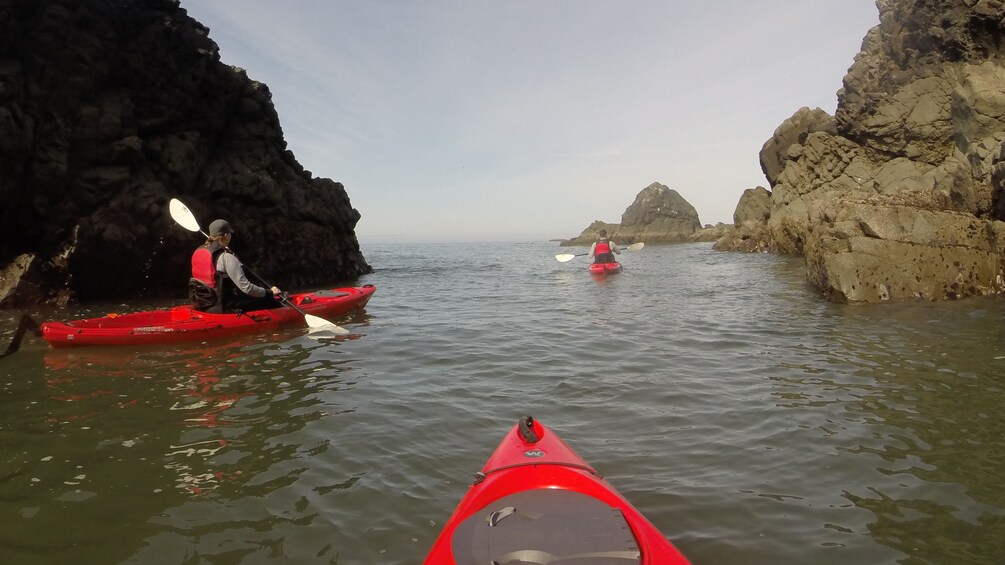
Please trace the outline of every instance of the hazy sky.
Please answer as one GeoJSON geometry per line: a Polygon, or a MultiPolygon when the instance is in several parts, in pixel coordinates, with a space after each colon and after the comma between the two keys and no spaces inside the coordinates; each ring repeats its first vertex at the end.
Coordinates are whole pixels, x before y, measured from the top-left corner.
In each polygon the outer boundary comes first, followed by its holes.
{"type": "Polygon", "coordinates": [[[868,30],[879,23],[875,0],[707,0],[696,2],[665,0],[353,0],[181,0],[190,15],[208,27],[225,63],[244,68],[252,79],[268,84],[289,146],[305,169],[343,183],[361,218],[356,230],[360,241],[532,241],[576,236],[595,219],[615,223],[641,190],[655,181],[676,190],[697,209],[702,224],[730,222],[741,191],[766,184],[757,153],[779,124],[804,105],[835,112],[836,94],[868,30]]]}

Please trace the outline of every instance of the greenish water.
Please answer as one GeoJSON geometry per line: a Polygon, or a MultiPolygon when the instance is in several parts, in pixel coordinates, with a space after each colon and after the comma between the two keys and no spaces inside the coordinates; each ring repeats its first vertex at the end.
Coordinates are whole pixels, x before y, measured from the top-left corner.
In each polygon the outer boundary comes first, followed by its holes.
{"type": "MultiPolygon", "coordinates": [[[[584,262],[556,263],[554,243],[521,244],[363,245],[364,254],[377,271],[357,281],[378,286],[366,311],[337,321],[354,332],[349,337],[313,339],[300,329],[195,347],[51,350],[33,338],[0,364],[0,563],[311,563],[376,564],[419,563],[469,483],[509,427],[523,414],[532,414],[561,435],[697,564],[802,563],[1000,564],[1005,561],[1005,300],[996,297],[939,303],[904,303],[859,307],[827,304],[805,284],[800,260],[773,255],[715,254],[707,244],[652,247],[624,255],[625,273],[604,279],[591,278],[584,262]]],[[[31,312],[37,319],[82,317],[127,309],[121,305],[104,305],[59,312],[31,312]]],[[[10,341],[18,312],[0,312],[0,348],[10,341]]]]}

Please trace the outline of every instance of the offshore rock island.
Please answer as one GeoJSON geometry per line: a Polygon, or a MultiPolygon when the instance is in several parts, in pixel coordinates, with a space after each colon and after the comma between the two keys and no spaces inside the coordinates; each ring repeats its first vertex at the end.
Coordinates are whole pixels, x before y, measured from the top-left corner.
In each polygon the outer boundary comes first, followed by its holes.
{"type": "Polygon", "coordinates": [[[916,298],[935,300],[1005,292],[1005,104],[1005,4],[1000,1],[957,0],[941,2],[914,0],[877,0],[881,24],[869,31],[840,89],[835,117],[819,109],[802,108],[779,126],[760,152],[761,167],[771,187],[745,190],[735,211],[733,228],[715,244],[715,249],[800,254],[806,258],[807,277],[832,301],[856,303],[916,298]]]}
{"type": "Polygon", "coordinates": [[[596,220],[577,237],[561,241],[560,246],[574,246],[589,245],[596,240],[601,229],[605,229],[612,241],[622,244],[630,244],[635,242],[658,243],[675,243],[699,241],[712,241],[720,235],[724,226],[702,228],[698,214],[694,207],[676,191],[655,181],[639,193],[633,202],[622,215],[620,223],[608,223],[596,220]]]}
{"type": "Polygon", "coordinates": [[[238,68],[223,64],[208,29],[188,16],[175,0],[0,0],[0,209],[0,307],[116,298],[184,296],[191,252],[204,238],[175,225],[168,212],[168,201],[175,196],[187,204],[204,228],[216,217],[227,217],[240,236],[237,248],[245,262],[289,290],[347,280],[372,271],[360,251],[354,229],[360,217],[341,184],[306,172],[287,148],[269,89],[238,68]]]}

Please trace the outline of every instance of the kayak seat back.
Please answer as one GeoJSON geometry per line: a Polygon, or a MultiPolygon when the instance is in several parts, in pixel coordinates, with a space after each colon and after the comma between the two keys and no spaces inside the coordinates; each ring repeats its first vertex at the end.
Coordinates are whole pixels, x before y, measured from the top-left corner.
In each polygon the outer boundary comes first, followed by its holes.
{"type": "Polygon", "coordinates": [[[621,511],[593,497],[573,491],[554,489],[533,489],[500,498],[479,512],[473,514],[457,526],[450,545],[457,565],[511,564],[589,565],[628,565],[641,563],[641,552],[630,527],[621,511]]]}
{"type": "Polygon", "coordinates": [[[202,280],[193,277],[189,279],[188,288],[189,300],[191,308],[195,310],[207,312],[215,312],[219,313],[221,310],[218,303],[217,291],[210,287],[202,280]]]}

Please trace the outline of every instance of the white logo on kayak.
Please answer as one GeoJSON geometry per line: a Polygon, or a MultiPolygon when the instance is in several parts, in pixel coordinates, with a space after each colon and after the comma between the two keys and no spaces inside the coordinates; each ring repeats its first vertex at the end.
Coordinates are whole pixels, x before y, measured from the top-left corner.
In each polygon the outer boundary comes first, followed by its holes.
{"type": "Polygon", "coordinates": [[[523,456],[530,458],[539,458],[545,456],[545,451],[538,449],[531,449],[533,450],[528,450],[524,452],[523,456]]]}
{"type": "Polygon", "coordinates": [[[147,327],[134,327],[133,332],[138,334],[153,333],[165,333],[174,331],[174,329],[162,326],[151,326],[147,327]]]}

